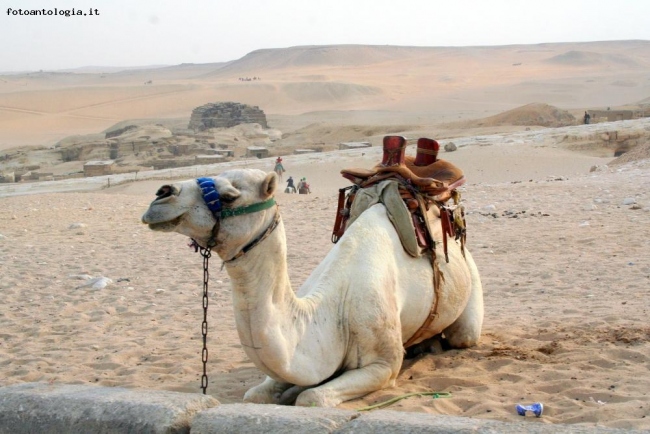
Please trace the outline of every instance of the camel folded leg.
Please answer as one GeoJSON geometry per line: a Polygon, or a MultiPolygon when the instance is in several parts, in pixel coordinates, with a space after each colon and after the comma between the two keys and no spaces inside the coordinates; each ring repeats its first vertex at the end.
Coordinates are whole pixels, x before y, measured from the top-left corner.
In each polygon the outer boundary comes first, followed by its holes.
{"type": "Polygon", "coordinates": [[[319,386],[308,389],[301,393],[296,400],[295,405],[305,406],[334,407],[342,402],[363,396],[374,391],[393,385],[399,369],[395,370],[385,363],[374,363],[361,368],[346,371],[336,378],[319,386]]]}
{"type": "Polygon", "coordinates": [[[247,402],[262,404],[287,404],[289,397],[285,396],[285,392],[295,386],[290,383],[279,382],[267,376],[266,379],[260,384],[248,390],[244,396],[244,401],[247,402]]]}
{"type": "Polygon", "coordinates": [[[284,405],[294,405],[298,396],[306,390],[311,388],[313,386],[297,386],[297,385],[289,388],[281,395],[279,404],[284,405]]]}

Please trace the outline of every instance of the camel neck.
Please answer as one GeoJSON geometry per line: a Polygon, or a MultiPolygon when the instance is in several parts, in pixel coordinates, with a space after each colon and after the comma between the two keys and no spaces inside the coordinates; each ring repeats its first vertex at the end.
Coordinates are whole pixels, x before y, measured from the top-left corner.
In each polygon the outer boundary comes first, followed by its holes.
{"type": "Polygon", "coordinates": [[[269,339],[269,333],[273,334],[280,330],[290,330],[293,314],[297,310],[298,300],[291,287],[287,271],[286,242],[283,223],[280,221],[277,228],[254,249],[234,261],[224,264],[232,282],[232,297],[236,326],[242,346],[251,360],[269,376],[280,378],[275,368],[268,364],[269,360],[281,359],[281,353],[276,353],[273,341],[269,339]]]}
{"type": "Polygon", "coordinates": [[[223,261],[227,264],[236,260],[247,253],[254,248],[272,234],[277,227],[281,220],[279,212],[276,205],[276,212],[273,221],[262,234],[246,245],[237,253],[230,259],[223,261]]]}
{"type": "Polygon", "coordinates": [[[273,304],[286,302],[295,298],[289,279],[287,267],[286,237],[283,223],[280,218],[275,229],[263,240],[245,254],[232,261],[226,262],[225,266],[233,284],[233,301],[243,304],[239,306],[234,309],[243,308],[249,311],[262,309],[273,304]]]}

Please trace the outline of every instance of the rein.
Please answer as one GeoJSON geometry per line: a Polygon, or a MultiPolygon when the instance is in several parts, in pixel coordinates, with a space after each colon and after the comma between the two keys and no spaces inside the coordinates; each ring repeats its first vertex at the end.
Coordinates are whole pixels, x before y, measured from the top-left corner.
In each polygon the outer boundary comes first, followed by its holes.
{"type": "Polygon", "coordinates": [[[270,226],[266,230],[266,231],[257,238],[247,245],[238,253],[230,259],[224,261],[224,263],[229,263],[239,258],[255,247],[270,235],[278,225],[280,221],[280,214],[276,211],[275,215],[274,220],[270,226]]]}
{"type": "MultiPolygon", "coordinates": [[[[205,396],[208,384],[207,367],[208,352],[207,345],[208,323],[207,323],[209,271],[208,266],[211,255],[211,248],[216,245],[216,240],[222,219],[262,211],[277,205],[274,198],[246,206],[234,208],[223,208],[220,197],[216,189],[214,179],[205,177],[196,180],[201,190],[203,199],[216,221],[213,227],[211,236],[205,248],[201,246],[193,239],[190,245],[196,252],[200,251],[203,258],[203,295],[202,299],[203,315],[203,320],[201,325],[203,345],[201,356],[203,368],[201,379],[201,388],[205,396]]],[[[232,258],[223,262],[231,262],[245,254],[259,244],[271,234],[280,222],[280,213],[276,210],[274,220],[266,231],[246,246],[232,258]]]]}

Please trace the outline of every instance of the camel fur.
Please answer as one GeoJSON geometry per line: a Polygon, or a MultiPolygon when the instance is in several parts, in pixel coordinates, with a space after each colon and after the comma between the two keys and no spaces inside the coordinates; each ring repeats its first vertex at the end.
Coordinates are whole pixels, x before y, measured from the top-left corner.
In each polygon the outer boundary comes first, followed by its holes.
{"type": "MultiPolygon", "coordinates": [[[[383,205],[378,203],[361,214],[298,290],[294,292],[288,277],[285,229],[281,220],[270,235],[245,254],[229,261],[266,231],[275,220],[277,207],[221,220],[214,249],[225,263],[225,268],[232,281],[232,297],[238,334],[244,350],[253,363],[268,376],[264,382],[246,392],[243,400],[248,402],[332,407],[394,384],[400,370],[404,355],[403,343],[416,333],[429,314],[433,303],[438,303],[437,316],[423,339],[442,333],[452,348],[473,346],[479,341],[483,318],[483,296],[479,274],[469,251],[463,256],[458,243],[450,240],[448,248],[449,263],[444,262],[441,242],[436,243],[441,282],[437,301],[433,288],[433,271],[430,257],[413,258],[406,253],[383,205]]],[[[216,219],[204,203],[200,189],[194,179],[162,187],[141,220],[153,230],[180,233],[192,238],[201,246],[208,245],[216,219]]],[[[278,186],[277,174],[253,169],[228,170],[213,179],[225,207],[240,207],[264,201],[273,196],[278,186]]]]}

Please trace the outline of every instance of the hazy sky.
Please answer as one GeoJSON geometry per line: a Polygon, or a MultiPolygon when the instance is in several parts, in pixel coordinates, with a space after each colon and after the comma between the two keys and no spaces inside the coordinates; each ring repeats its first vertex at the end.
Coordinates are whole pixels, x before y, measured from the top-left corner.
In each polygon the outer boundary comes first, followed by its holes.
{"type": "Polygon", "coordinates": [[[256,49],[288,47],[302,45],[352,44],[439,46],[496,45],[636,39],[650,40],[650,0],[344,0],[137,0],[2,0],[0,14],[0,71],[47,70],[89,66],[130,66],[164,64],[220,62],[237,59],[256,49]],[[59,10],[76,8],[86,13],[95,8],[100,15],[86,16],[27,16],[8,13],[8,9],[44,9],[54,11],[55,6],[59,10]]]}

